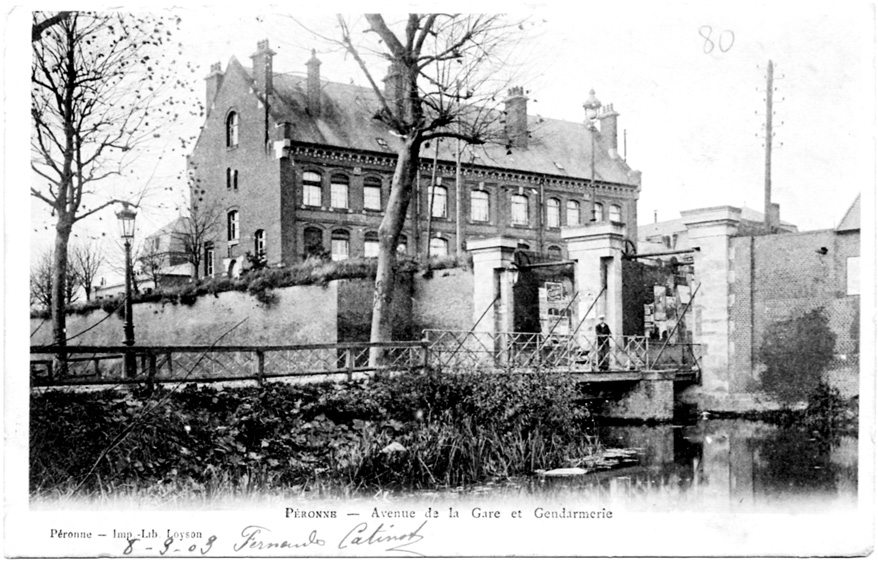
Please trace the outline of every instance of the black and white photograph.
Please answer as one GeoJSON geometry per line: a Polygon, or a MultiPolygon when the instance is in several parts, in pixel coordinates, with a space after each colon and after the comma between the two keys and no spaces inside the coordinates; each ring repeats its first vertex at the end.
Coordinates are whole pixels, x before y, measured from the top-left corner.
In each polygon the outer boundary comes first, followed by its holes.
{"type": "Polygon", "coordinates": [[[440,4],[148,4],[17,5],[6,11],[4,37],[3,337],[5,558],[508,557],[868,557],[875,544],[875,433],[876,3],[810,2],[440,4]]]}

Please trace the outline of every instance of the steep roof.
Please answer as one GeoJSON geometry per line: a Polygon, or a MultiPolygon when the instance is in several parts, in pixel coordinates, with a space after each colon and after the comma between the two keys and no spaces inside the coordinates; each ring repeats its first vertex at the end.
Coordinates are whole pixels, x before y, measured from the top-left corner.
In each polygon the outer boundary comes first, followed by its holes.
{"type": "Polygon", "coordinates": [[[185,224],[186,218],[181,216],[174,219],[170,222],[145,237],[148,239],[154,238],[166,234],[171,234],[185,230],[185,224]]]}
{"type": "Polygon", "coordinates": [[[861,197],[859,193],[849,208],[836,229],[838,231],[843,231],[860,230],[860,221],[861,209],[860,205],[861,197]]]}
{"type": "MultiPolygon", "coordinates": [[[[377,96],[370,88],[321,80],[320,115],[316,118],[306,110],[306,96],[307,78],[301,75],[275,73],[273,77],[272,115],[276,121],[288,121],[294,125],[292,135],[294,141],[348,148],[359,150],[395,154],[400,142],[387,126],[373,118],[379,107],[377,96]],[[386,146],[379,144],[378,138],[383,140],[386,146]]],[[[514,148],[509,152],[504,145],[490,144],[467,148],[464,157],[465,163],[556,176],[584,179],[591,177],[591,137],[586,125],[528,115],[528,129],[531,133],[526,149],[514,148]]],[[[600,132],[595,138],[595,180],[632,186],[638,185],[637,172],[633,172],[623,159],[611,156],[600,143],[600,132]]],[[[453,161],[454,141],[446,140],[440,143],[439,160],[453,161]]],[[[422,156],[432,157],[434,148],[422,152],[422,156]]]]}

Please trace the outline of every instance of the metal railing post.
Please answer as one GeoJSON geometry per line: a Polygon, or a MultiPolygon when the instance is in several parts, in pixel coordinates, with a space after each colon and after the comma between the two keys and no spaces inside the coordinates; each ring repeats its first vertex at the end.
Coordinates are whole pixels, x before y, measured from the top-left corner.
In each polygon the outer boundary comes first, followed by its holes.
{"type": "Polygon", "coordinates": [[[265,353],[263,349],[258,349],[255,351],[257,358],[257,382],[259,387],[264,387],[265,358],[265,353]]]}
{"type": "Polygon", "coordinates": [[[424,338],[421,342],[422,354],[422,369],[425,371],[429,370],[430,365],[429,340],[425,339],[424,338]]]}
{"type": "Polygon", "coordinates": [[[345,365],[347,380],[352,382],[354,365],[353,348],[349,347],[345,349],[345,365]]]}
{"type": "Polygon", "coordinates": [[[146,352],[148,364],[148,368],[147,370],[148,374],[147,387],[150,393],[154,392],[155,388],[156,368],[156,356],[155,351],[151,349],[146,352]]]}

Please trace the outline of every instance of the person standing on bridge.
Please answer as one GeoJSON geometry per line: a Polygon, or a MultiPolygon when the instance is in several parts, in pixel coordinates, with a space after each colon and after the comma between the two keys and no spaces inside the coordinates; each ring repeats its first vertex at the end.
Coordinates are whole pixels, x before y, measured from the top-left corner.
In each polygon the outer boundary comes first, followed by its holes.
{"type": "Polygon", "coordinates": [[[601,314],[599,317],[599,321],[595,328],[596,336],[598,363],[598,369],[604,371],[609,369],[609,355],[611,330],[605,321],[605,315],[601,314]]]}

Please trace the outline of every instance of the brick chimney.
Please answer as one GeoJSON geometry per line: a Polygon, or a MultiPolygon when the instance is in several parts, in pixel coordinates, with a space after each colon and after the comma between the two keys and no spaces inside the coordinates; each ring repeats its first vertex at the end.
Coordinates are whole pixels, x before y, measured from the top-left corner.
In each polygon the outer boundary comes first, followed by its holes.
{"type": "Polygon", "coordinates": [[[508,90],[508,96],[505,101],[506,111],[506,117],[505,130],[507,138],[511,147],[518,148],[527,148],[528,142],[527,119],[527,103],[528,99],[525,95],[522,87],[514,87],[508,90]]]}
{"type": "Polygon", "coordinates": [[[601,139],[604,146],[613,158],[617,156],[618,143],[617,122],[618,113],[614,111],[613,104],[607,104],[603,109],[602,113],[598,117],[600,124],[601,139]]]}
{"type": "Polygon", "coordinates": [[[214,99],[220,87],[221,87],[224,76],[220,62],[217,62],[211,65],[209,75],[205,79],[206,90],[205,107],[205,113],[209,114],[212,107],[214,99]]]}
{"type": "Polygon", "coordinates": [[[321,92],[320,73],[320,68],[321,62],[316,56],[316,51],[312,49],[312,56],[306,64],[307,68],[307,84],[306,88],[307,100],[307,108],[311,115],[315,117],[320,116],[320,96],[321,92]]]}
{"type": "Polygon", "coordinates": [[[273,57],[276,53],[270,49],[268,39],[257,42],[257,52],[250,56],[253,61],[253,78],[258,88],[265,93],[270,93],[273,88],[273,57]]]}

